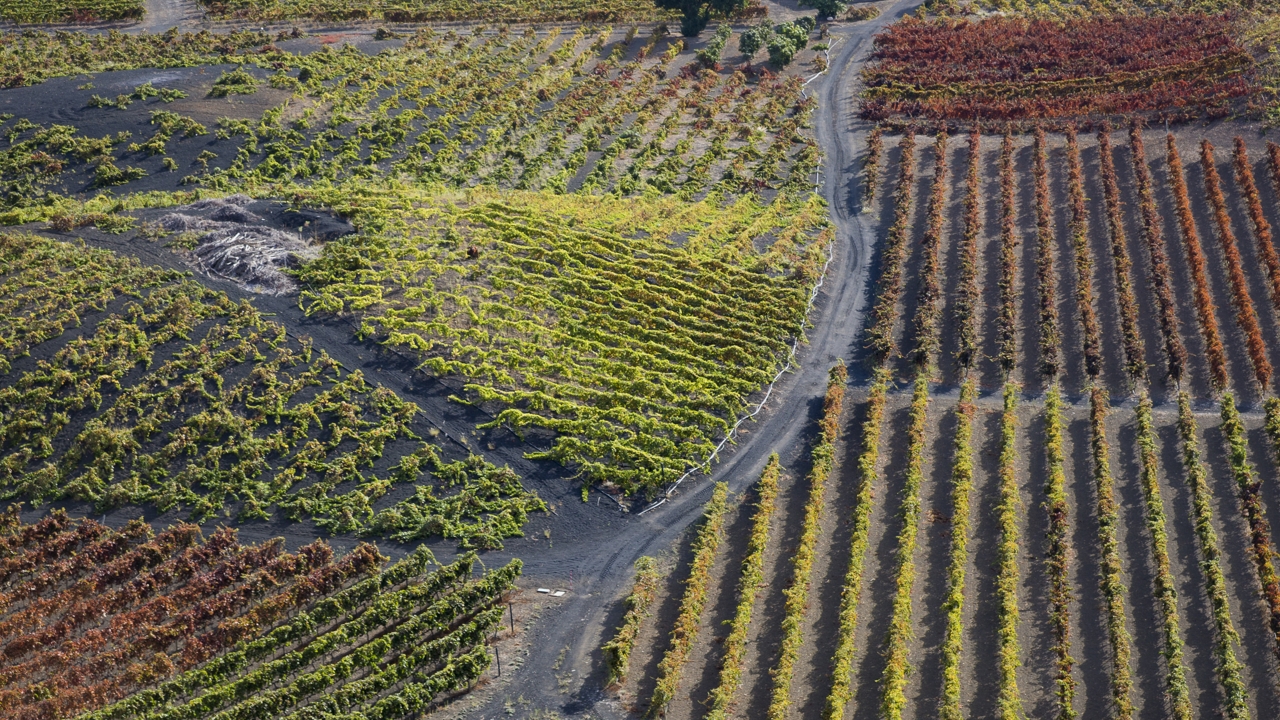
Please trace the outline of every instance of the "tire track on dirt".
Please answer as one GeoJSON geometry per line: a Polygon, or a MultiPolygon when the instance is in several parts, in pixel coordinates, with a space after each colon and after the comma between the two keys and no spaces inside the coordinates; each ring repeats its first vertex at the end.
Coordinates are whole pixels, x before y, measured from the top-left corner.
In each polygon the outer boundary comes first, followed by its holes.
{"type": "MultiPolygon", "coordinates": [[[[800,365],[795,372],[779,380],[767,409],[742,434],[737,444],[714,469],[713,478],[728,481],[733,492],[738,494],[756,480],[771,451],[801,443],[814,428],[830,365],[843,356],[851,365],[853,385],[865,380],[865,370],[854,361],[869,284],[868,273],[876,233],[860,215],[859,150],[870,126],[856,119],[856,80],[871,47],[871,39],[880,29],[912,10],[919,0],[906,0],[893,5],[874,21],[833,28],[829,71],[810,85],[819,101],[815,122],[817,139],[825,154],[825,181],[822,189],[838,232],[827,282],[817,300],[808,345],[802,349],[800,365]]],[[[523,697],[528,707],[552,709],[569,716],[593,713],[606,717],[625,717],[625,711],[605,693],[598,647],[612,628],[605,625],[612,608],[631,582],[631,565],[637,557],[665,550],[700,513],[711,489],[710,481],[687,483],[663,506],[606,533],[585,532],[578,541],[531,555],[521,553],[527,578],[545,582],[574,578],[574,594],[546,614],[529,639],[530,652],[520,673],[471,714],[480,717],[501,715],[506,698],[523,697]],[[560,691],[557,674],[573,673],[567,688],[560,691]]],[[[485,560],[500,563],[506,553],[494,553],[485,560]]]]}
{"type": "Polygon", "coordinates": [[[180,27],[192,21],[203,17],[203,12],[194,0],[145,0],[144,7],[144,15],[142,21],[127,30],[134,33],[162,33],[171,29],[180,27]]]}

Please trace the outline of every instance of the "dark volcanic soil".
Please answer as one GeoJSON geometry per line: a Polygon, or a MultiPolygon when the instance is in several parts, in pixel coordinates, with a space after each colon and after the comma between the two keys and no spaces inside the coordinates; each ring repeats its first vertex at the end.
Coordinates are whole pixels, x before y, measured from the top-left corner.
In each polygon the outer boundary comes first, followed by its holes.
{"type": "MultiPolygon", "coordinates": [[[[305,318],[293,297],[252,296],[255,305],[297,335],[307,335],[349,370],[361,370],[372,383],[385,385],[422,407],[424,418],[440,429],[450,452],[482,451],[492,462],[511,465],[553,510],[534,517],[526,528],[526,538],[507,540],[505,550],[484,555],[489,566],[517,556],[525,561],[524,588],[550,586],[569,590],[564,599],[533,598],[524,604],[539,617],[525,647],[520,670],[494,686],[502,691],[477,694],[450,711],[495,715],[507,699],[523,696],[528,706],[572,714],[593,711],[612,714],[613,701],[602,692],[598,651],[600,639],[619,619],[616,600],[626,590],[635,558],[669,549],[700,512],[711,486],[708,478],[691,478],[669,502],[647,514],[623,511],[613,498],[594,491],[586,504],[580,500],[580,486],[557,464],[528,462],[523,454],[543,447],[547,439],[531,435],[526,442],[503,430],[478,435],[474,425],[487,419],[481,410],[446,400],[457,388],[414,371],[416,361],[355,338],[349,323],[305,318]]],[[[763,412],[746,426],[715,468],[714,479],[726,479],[737,493],[753,481],[774,448],[804,448],[818,414],[828,368],[839,358],[853,357],[867,285],[867,263],[875,238],[868,219],[858,216],[856,168],[862,159],[854,152],[867,128],[847,124],[852,115],[851,89],[847,84],[874,31],[896,15],[888,13],[884,20],[837,28],[832,72],[810,85],[822,97],[818,132],[826,152],[826,190],[840,230],[828,276],[818,296],[807,344],[800,348],[799,367],[781,378],[763,412]]],[[[152,110],[168,110],[193,117],[209,127],[211,135],[170,141],[169,154],[179,162],[179,172],[163,171],[160,158],[129,157],[119,163],[143,167],[149,175],[128,187],[129,191],[177,190],[201,151],[217,145],[216,166],[232,161],[237,141],[215,141],[212,132],[219,117],[255,117],[284,98],[265,85],[254,95],[214,101],[203,96],[226,66],[153,71],[124,71],[53,80],[36,87],[0,93],[0,112],[13,112],[42,124],[73,124],[83,134],[98,137],[127,130],[135,141],[145,140],[153,130],[148,121],[152,110]],[[191,97],[168,104],[156,100],[136,101],[126,110],[87,108],[91,94],[114,97],[145,83],[185,89],[191,97]]],[[[160,266],[189,269],[181,255],[133,233],[116,236],[89,229],[75,232],[90,244],[123,252],[160,266]]],[[[283,535],[291,548],[325,535],[309,523],[272,522],[240,523],[240,537],[247,542],[283,535]]],[[[159,514],[148,508],[121,508],[103,517],[112,526],[140,516],[161,527],[186,518],[180,513],[159,514]]],[[[296,217],[282,204],[258,203],[251,208],[277,227],[296,230],[296,217]]],[[[199,280],[236,298],[251,296],[231,283],[200,275],[199,280]]],[[[90,192],[87,174],[72,175],[67,190],[75,194],[90,192]]],[[[430,543],[442,561],[454,555],[453,543],[430,543]]],[[[413,548],[378,542],[385,554],[398,557],[413,548]]],[[[340,549],[355,545],[359,538],[331,537],[331,544],[340,549]]],[[[152,221],[171,210],[140,211],[139,218],[152,221]]],[[[75,514],[91,513],[91,507],[68,505],[75,514]]],[[[788,462],[808,462],[797,449],[788,462]]],[[[47,507],[28,512],[28,518],[47,512],[47,507]]]]}

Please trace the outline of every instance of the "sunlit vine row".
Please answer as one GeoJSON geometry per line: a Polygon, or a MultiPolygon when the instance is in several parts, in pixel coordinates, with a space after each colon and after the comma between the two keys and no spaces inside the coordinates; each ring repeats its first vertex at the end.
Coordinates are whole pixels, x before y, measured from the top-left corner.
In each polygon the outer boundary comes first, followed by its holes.
{"type": "MultiPolygon", "coordinates": [[[[523,490],[515,473],[473,457],[447,462],[438,446],[417,439],[417,408],[384,388],[371,386],[359,372],[349,373],[305,339],[289,340],[284,329],[247,304],[187,281],[165,285],[124,303],[118,310],[41,360],[26,365],[0,393],[0,495],[40,502],[63,498],[88,501],[105,508],[131,503],[189,510],[193,517],[206,518],[237,507],[241,517],[269,518],[274,506],[293,519],[311,518],[328,530],[388,534],[404,540],[441,535],[460,539],[464,545],[501,546],[501,539],[518,533],[529,512],[542,508],[541,500],[523,490]],[[375,505],[395,484],[417,484],[414,494],[398,503],[375,505]]],[[[103,251],[67,246],[95,262],[61,267],[46,263],[58,242],[27,236],[3,236],[7,271],[43,266],[46,284],[59,285],[59,277],[94,268],[108,285],[128,281],[138,274],[136,264],[103,251]]]]}
{"type": "Polygon", "coordinates": [[[350,315],[360,334],[414,354],[427,372],[465,381],[466,400],[494,410],[487,427],[507,426],[519,434],[539,428],[557,433],[549,449],[531,454],[583,469],[585,483],[609,482],[628,492],[671,481],[703,459],[745,404],[745,398],[772,378],[805,314],[808,289],[818,276],[829,233],[820,201],[758,203],[748,197],[731,204],[619,200],[471,191],[469,200],[455,204],[430,192],[314,192],[312,202],[340,208],[367,232],[327,244],[320,259],[300,270],[302,307],[309,313],[350,315]],[[768,232],[776,239],[762,253],[752,241],[768,232]],[[680,248],[669,241],[676,233],[688,234],[680,248]]]}

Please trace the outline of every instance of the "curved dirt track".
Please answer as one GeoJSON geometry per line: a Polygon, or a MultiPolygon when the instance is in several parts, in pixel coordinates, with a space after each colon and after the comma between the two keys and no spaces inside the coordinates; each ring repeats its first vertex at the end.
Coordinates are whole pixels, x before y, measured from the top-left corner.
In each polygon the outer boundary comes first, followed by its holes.
{"type": "MultiPolygon", "coordinates": [[[[560,507],[554,546],[510,540],[506,551],[486,553],[483,564],[494,567],[515,556],[525,561],[523,586],[572,588],[570,594],[544,611],[524,641],[529,650],[520,670],[493,691],[444,712],[477,718],[507,716],[505,705],[513,700],[525,716],[547,710],[559,716],[627,717],[605,691],[598,649],[602,640],[613,628],[621,596],[630,588],[634,559],[667,551],[701,513],[714,481],[726,480],[737,495],[754,483],[771,452],[801,446],[813,435],[830,366],[842,357],[850,366],[852,383],[864,380],[858,342],[876,232],[861,214],[859,171],[867,126],[856,119],[856,80],[877,31],[915,8],[920,0],[899,0],[874,21],[833,26],[829,71],[808,84],[809,92],[820,101],[815,117],[816,137],[825,153],[823,191],[838,231],[825,281],[816,301],[806,345],[800,347],[797,370],[779,379],[770,401],[755,421],[744,424],[742,436],[722,454],[711,477],[691,477],[667,503],[639,517],[608,517],[608,508],[582,505],[575,486],[558,475],[537,486],[540,495],[560,507]],[[572,535],[560,535],[572,524],[572,535]]],[[[255,301],[292,329],[315,336],[330,353],[347,365],[429,407],[407,371],[380,362],[343,327],[327,328],[303,316],[293,301],[255,301]]],[[[160,33],[174,27],[191,27],[203,16],[195,0],[147,0],[144,19],[126,31],[160,33]]],[[[275,525],[242,530],[244,539],[284,534],[294,538],[312,534],[275,525]]],[[[454,554],[453,543],[430,543],[443,562],[454,554]]],[[[118,249],[158,261],[160,254],[121,245],[118,249]]],[[[403,554],[405,547],[383,547],[392,556],[403,554]]],[[[347,546],[350,538],[331,538],[337,548],[347,546]]],[[[513,448],[512,464],[519,465],[520,448],[513,448]]],[[[99,244],[116,245],[110,237],[99,244]]],[[[233,288],[221,288],[238,297],[233,288]]]]}
{"type": "Polygon", "coordinates": [[[511,701],[524,712],[537,709],[572,716],[628,717],[603,689],[603,671],[597,649],[611,630],[620,598],[629,590],[635,559],[667,550],[699,515],[715,481],[726,481],[735,495],[754,483],[771,453],[807,440],[814,430],[830,366],[842,357],[849,363],[854,383],[863,380],[858,347],[875,232],[860,214],[860,152],[868,127],[856,119],[856,79],[877,31],[913,9],[919,0],[902,0],[887,9],[877,20],[833,28],[829,71],[808,86],[820,102],[815,118],[816,136],[825,153],[823,192],[838,230],[833,259],[815,305],[808,345],[801,349],[798,370],[780,379],[770,402],[756,422],[744,426],[745,433],[715,468],[712,478],[692,478],[666,504],[605,533],[587,531],[565,547],[513,553],[524,561],[526,582],[573,587],[570,595],[544,612],[525,643],[529,650],[518,673],[484,701],[481,707],[468,710],[467,717],[504,717],[511,701]]]}

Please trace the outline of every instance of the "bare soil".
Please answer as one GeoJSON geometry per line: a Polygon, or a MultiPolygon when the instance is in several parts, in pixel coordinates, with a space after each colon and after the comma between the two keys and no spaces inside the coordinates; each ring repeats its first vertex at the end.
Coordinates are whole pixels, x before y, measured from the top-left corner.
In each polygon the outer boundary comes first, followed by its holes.
{"type": "MultiPolygon", "coordinates": [[[[254,303],[343,362],[419,403],[458,454],[485,446],[490,459],[509,464],[554,507],[485,563],[521,556],[527,569],[516,604],[519,631],[502,645],[505,673],[442,714],[464,717],[524,716],[628,717],[645,711],[688,573],[690,529],[710,493],[710,482],[693,483],[660,509],[637,517],[598,492],[584,504],[563,469],[523,458],[542,438],[474,432],[480,410],[448,402],[451,385],[413,373],[413,361],[353,339],[350,326],[304,318],[291,298],[255,298],[254,303]],[[621,688],[605,690],[599,646],[619,623],[634,561],[639,555],[658,555],[669,570],[621,688]],[[569,592],[558,600],[531,591],[548,585],[569,592]]],[[[871,23],[841,24],[833,31],[832,72],[808,86],[821,100],[814,124],[825,153],[823,186],[840,237],[828,284],[820,296],[799,372],[783,378],[770,405],[713,472],[730,483],[736,498],[680,696],[667,717],[700,719],[718,677],[726,619],[732,615],[754,497],[750,490],[770,452],[779,451],[785,469],[734,716],[761,717],[769,701],[785,597],[805,499],[810,449],[828,367],[839,357],[850,361],[851,379],[837,468],[829,482],[790,716],[817,717],[828,693],[840,593],[847,564],[867,377],[859,333],[892,212],[893,184],[899,171],[895,136],[886,137],[879,194],[868,213],[861,213],[861,165],[868,127],[853,120],[858,69],[875,30],[914,8],[911,1],[884,4],[886,15],[871,23]]],[[[1072,248],[1069,235],[1062,136],[1048,136],[1066,408],[1066,463],[1071,533],[1071,634],[1080,717],[1106,717],[1111,707],[1111,656],[1099,588],[1097,498],[1093,477],[1072,248]]],[[[1115,285],[1094,137],[1082,133],[1097,308],[1103,331],[1104,382],[1115,404],[1107,424],[1119,512],[1127,626],[1133,641],[1134,702],[1139,717],[1164,718],[1166,672],[1136,447],[1132,392],[1124,376],[1115,285]]],[[[1189,367],[1183,388],[1193,394],[1211,480],[1214,520],[1254,718],[1280,717],[1278,667],[1208,376],[1164,163],[1164,132],[1151,129],[1145,136],[1189,367]]],[[[975,471],[960,675],[965,715],[988,718],[995,714],[997,461],[1002,373],[993,363],[999,268],[999,137],[987,136],[982,144],[981,339],[986,356],[976,370],[983,391],[974,427],[975,471]]],[[[1017,139],[1018,285],[1018,366],[1012,377],[1024,385],[1018,434],[1021,551],[1019,561],[1020,693],[1029,716],[1050,716],[1055,705],[1045,557],[1043,417],[1039,365],[1030,138],[1017,139]]],[[[945,292],[942,355],[931,401],[915,584],[908,716],[933,718],[941,695],[941,642],[951,519],[950,475],[959,371],[954,362],[955,328],[946,323],[957,293],[966,143],[958,134],[949,141],[949,194],[941,253],[945,292]]],[[[1269,521],[1280,522],[1277,469],[1258,403],[1273,388],[1255,388],[1233,311],[1222,256],[1204,197],[1197,142],[1211,138],[1254,302],[1273,363],[1280,364],[1280,323],[1231,165],[1232,137],[1246,137],[1266,214],[1280,227],[1280,197],[1264,161],[1265,144],[1248,124],[1220,122],[1176,129],[1234,387],[1245,411],[1251,461],[1260,475],[1269,521]]],[[[1213,657],[1214,635],[1172,405],[1177,389],[1163,379],[1164,363],[1125,134],[1112,137],[1156,417],[1160,478],[1192,700],[1200,717],[1215,717],[1223,705],[1213,657]]],[[[151,109],[171,109],[213,125],[219,116],[254,117],[284,98],[270,88],[230,101],[203,98],[222,68],[99,73],[95,89],[78,90],[86,78],[67,78],[0,94],[0,110],[15,110],[39,123],[69,122],[90,136],[143,127],[151,109]],[[90,94],[121,94],[144,82],[195,89],[190,98],[167,106],[148,100],[121,111],[85,110],[90,94]]],[[[883,641],[890,613],[905,469],[910,367],[899,357],[886,419],[855,640],[854,695],[846,717],[878,718],[883,641]]],[[[931,138],[919,137],[912,237],[898,325],[900,347],[909,351],[920,283],[919,240],[932,178],[931,138]]],[[[210,139],[202,136],[169,144],[184,173],[162,173],[159,158],[136,160],[151,173],[136,189],[172,189],[210,139]]],[[[154,243],[86,230],[86,241],[171,267],[181,267],[182,257],[154,243]]],[[[307,523],[246,523],[239,532],[246,542],[283,534],[292,548],[322,534],[307,523]]],[[[114,526],[139,515],[160,526],[180,518],[127,507],[105,518],[114,526]]],[[[250,296],[230,283],[203,280],[237,298],[250,296]]],[[[358,538],[333,537],[335,548],[351,547],[358,538]]],[[[442,561],[455,552],[449,544],[435,543],[442,561]]],[[[392,557],[413,548],[379,544],[392,557]]],[[[372,47],[364,27],[352,39],[372,47]]],[[[788,0],[779,13],[801,12],[788,0]]],[[[152,19],[169,22],[171,7],[152,19]]]]}

